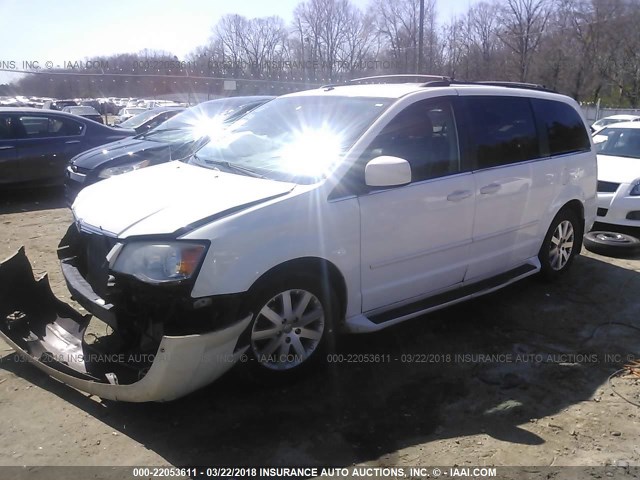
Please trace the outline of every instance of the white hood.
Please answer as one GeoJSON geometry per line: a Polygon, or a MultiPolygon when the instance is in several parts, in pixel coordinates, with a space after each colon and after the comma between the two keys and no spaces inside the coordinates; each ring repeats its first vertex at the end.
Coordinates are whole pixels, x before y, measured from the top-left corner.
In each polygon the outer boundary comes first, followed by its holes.
{"type": "Polygon", "coordinates": [[[634,158],[605,155],[598,154],[598,180],[603,181],[619,183],[630,183],[639,178],[640,178],[640,158],[634,158]]]}
{"type": "Polygon", "coordinates": [[[74,217],[83,224],[122,237],[155,234],[170,234],[192,223],[220,213],[287,193],[294,188],[295,184],[238,175],[186,164],[181,162],[171,162],[113,177],[81,190],[73,206],[74,217]]]}

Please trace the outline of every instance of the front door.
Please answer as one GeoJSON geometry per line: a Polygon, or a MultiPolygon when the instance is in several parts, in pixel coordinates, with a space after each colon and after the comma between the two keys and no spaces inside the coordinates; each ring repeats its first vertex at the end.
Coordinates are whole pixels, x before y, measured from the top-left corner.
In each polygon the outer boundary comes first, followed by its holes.
{"type": "Polygon", "coordinates": [[[474,213],[474,190],[473,175],[461,167],[457,133],[452,99],[446,96],[412,103],[391,120],[370,146],[363,161],[381,155],[390,155],[406,159],[411,165],[412,181],[409,185],[379,190],[372,189],[358,196],[361,214],[361,248],[362,308],[365,312],[407,301],[462,283],[467,267],[474,213]]]}

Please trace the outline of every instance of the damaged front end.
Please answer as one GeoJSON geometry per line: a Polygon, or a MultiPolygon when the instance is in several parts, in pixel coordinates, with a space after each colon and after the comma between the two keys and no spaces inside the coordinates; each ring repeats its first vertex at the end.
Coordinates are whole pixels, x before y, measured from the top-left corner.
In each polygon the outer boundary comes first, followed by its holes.
{"type": "MultiPolygon", "coordinates": [[[[105,335],[97,335],[89,331],[91,315],[83,315],[53,295],[46,275],[36,280],[23,248],[0,264],[0,336],[25,359],[49,375],[75,388],[106,399],[136,402],[173,400],[210,383],[232,367],[246,348],[236,349],[238,339],[250,322],[250,316],[238,321],[225,321],[212,315],[210,302],[201,302],[204,308],[196,312],[192,305],[198,301],[191,298],[190,310],[180,304],[179,297],[161,293],[162,302],[153,304],[145,291],[124,281],[116,282],[108,273],[84,268],[94,246],[83,244],[85,255],[73,255],[73,243],[68,240],[60,251],[62,270],[73,298],[108,325],[105,335]],[[111,292],[105,290],[104,295],[98,294],[88,279],[95,285],[104,284],[111,292]],[[96,280],[95,275],[106,275],[96,280]]],[[[182,296],[183,303],[189,299],[182,296]]]]}

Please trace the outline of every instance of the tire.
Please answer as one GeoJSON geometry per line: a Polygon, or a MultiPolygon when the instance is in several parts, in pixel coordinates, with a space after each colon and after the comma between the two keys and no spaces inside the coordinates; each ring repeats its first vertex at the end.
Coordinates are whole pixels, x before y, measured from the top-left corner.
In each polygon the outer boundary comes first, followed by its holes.
{"type": "Polygon", "coordinates": [[[582,245],[583,226],[575,212],[571,209],[565,208],[558,213],[552,222],[541,247],[538,257],[541,264],[541,275],[544,280],[555,280],[567,271],[573,262],[576,255],[580,252],[582,245]]]}
{"type": "Polygon", "coordinates": [[[640,239],[633,236],[617,232],[591,231],[584,236],[584,244],[586,249],[594,253],[614,257],[628,257],[640,254],[640,239]]]}
{"type": "Polygon", "coordinates": [[[289,276],[280,276],[267,280],[251,294],[248,309],[254,316],[240,339],[240,345],[248,346],[246,363],[251,377],[261,380],[288,380],[313,367],[326,358],[326,354],[334,344],[334,327],[337,323],[339,308],[337,296],[328,283],[324,285],[317,279],[323,277],[301,274],[289,276]]]}

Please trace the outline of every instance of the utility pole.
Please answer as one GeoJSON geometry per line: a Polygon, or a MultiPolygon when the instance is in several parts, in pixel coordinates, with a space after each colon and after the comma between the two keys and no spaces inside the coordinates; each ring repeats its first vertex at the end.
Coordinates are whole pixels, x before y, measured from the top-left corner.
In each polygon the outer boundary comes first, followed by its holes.
{"type": "Polygon", "coordinates": [[[420,74],[422,71],[424,34],[424,0],[420,0],[419,21],[419,39],[418,50],[417,67],[416,74],[420,74]]]}

